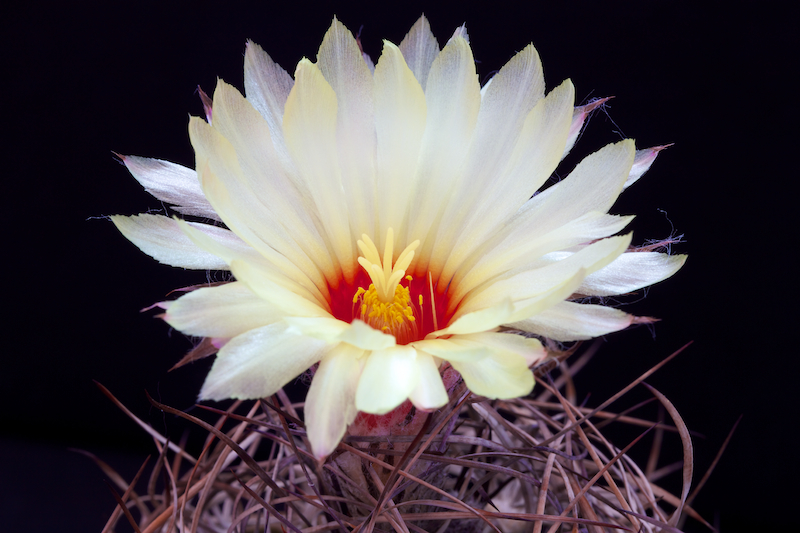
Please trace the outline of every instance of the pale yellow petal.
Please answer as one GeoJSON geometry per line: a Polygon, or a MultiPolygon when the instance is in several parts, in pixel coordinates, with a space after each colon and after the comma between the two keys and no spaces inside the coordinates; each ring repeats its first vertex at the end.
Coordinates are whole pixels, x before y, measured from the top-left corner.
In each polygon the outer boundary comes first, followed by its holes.
{"type": "Polygon", "coordinates": [[[542,234],[539,227],[531,224],[529,219],[519,219],[509,224],[503,232],[492,239],[491,243],[481,248],[478,253],[472,255],[474,259],[462,266],[453,281],[450,296],[457,302],[476,287],[510,271],[533,263],[546,254],[604,238],[619,232],[633,220],[634,216],[622,217],[592,211],[549,232],[542,234]]]}
{"type": "Polygon", "coordinates": [[[190,121],[190,138],[196,151],[198,176],[206,196],[229,228],[256,250],[288,278],[302,286],[321,302],[326,299],[322,292],[328,290],[318,269],[312,267],[303,272],[297,265],[276,249],[284,238],[281,228],[268,216],[264,216],[264,210],[244,178],[235,149],[220,133],[203,121],[194,117],[190,121]]]}
{"type": "MultiPolygon", "coordinates": [[[[442,275],[442,283],[454,276],[463,275],[464,263],[469,261],[470,256],[484,257],[485,252],[480,248],[483,242],[497,233],[497,228],[511,217],[542,185],[556,168],[568,132],[574,97],[574,88],[568,79],[538,102],[528,114],[516,140],[513,151],[503,165],[497,164],[496,176],[481,189],[469,219],[446,262],[442,275]]],[[[527,242],[532,236],[530,228],[523,238],[527,242]]],[[[510,231],[507,226],[502,232],[510,231]]]]}
{"type": "Polygon", "coordinates": [[[533,364],[545,357],[547,353],[541,342],[537,339],[525,337],[517,334],[490,332],[485,332],[476,334],[460,335],[452,338],[456,343],[465,341],[470,343],[474,342],[488,347],[493,350],[498,350],[511,352],[521,356],[529,367],[533,364]]]}
{"type": "Polygon", "coordinates": [[[278,273],[272,272],[253,263],[247,261],[233,260],[230,264],[230,268],[236,279],[242,282],[252,291],[262,298],[270,302],[283,311],[286,316],[329,317],[330,313],[325,309],[310,295],[303,292],[300,287],[287,284],[285,278],[278,273]]]}
{"type": "Polygon", "coordinates": [[[530,224],[539,225],[544,232],[556,228],[591,211],[606,213],[618,197],[629,174],[633,163],[635,152],[634,141],[627,139],[617,143],[608,145],[587,157],[563,180],[535,196],[522,207],[519,217],[532,219],[530,224]]]}
{"type": "Polygon", "coordinates": [[[287,325],[280,322],[249,331],[234,338],[221,348],[201,390],[200,400],[221,400],[229,398],[242,399],[256,399],[272,395],[319,360],[329,348],[327,343],[308,337],[286,333],[287,325]]]}
{"type": "Polygon", "coordinates": [[[248,331],[280,321],[284,314],[280,309],[256,295],[240,282],[232,282],[220,286],[201,288],[188,293],[174,301],[165,303],[167,311],[163,319],[172,326],[185,334],[203,337],[232,338],[248,331]]]}
{"type": "Polygon", "coordinates": [[[286,322],[291,325],[291,330],[299,334],[311,336],[332,343],[345,342],[364,350],[382,350],[393,346],[397,343],[394,337],[372,328],[359,319],[349,323],[330,317],[286,317],[286,322]]]}
{"type": "Polygon", "coordinates": [[[430,334],[438,337],[455,334],[465,334],[492,330],[509,321],[513,315],[514,307],[510,296],[491,306],[476,310],[466,311],[465,309],[448,327],[430,334]]]}
{"type": "Polygon", "coordinates": [[[305,401],[305,425],[314,455],[320,460],[328,456],[335,450],[345,433],[347,427],[355,418],[357,411],[355,404],[356,389],[361,372],[363,351],[346,344],[341,344],[333,349],[323,357],[314,376],[305,401]]]}
{"type": "Polygon", "coordinates": [[[427,120],[422,142],[416,187],[412,199],[408,231],[408,242],[418,239],[423,240],[416,263],[416,272],[424,272],[435,240],[425,236],[434,235],[441,221],[446,201],[461,177],[460,171],[467,154],[480,106],[480,91],[471,50],[465,39],[459,37],[451,40],[438,55],[431,68],[426,87],[427,120]]]}
{"type": "Polygon", "coordinates": [[[374,74],[375,92],[375,122],[377,141],[377,197],[379,228],[376,236],[378,249],[384,249],[383,239],[389,227],[397,230],[396,248],[402,250],[407,245],[405,232],[398,231],[406,227],[410,200],[418,176],[416,172],[423,133],[425,129],[427,110],[423,90],[406,64],[398,48],[385,40],[383,53],[380,58],[374,74]]]}
{"type": "Polygon", "coordinates": [[[374,234],[376,213],[375,162],[376,147],[373,93],[373,77],[363,57],[358,44],[350,31],[335,18],[324,37],[318,53],[317,66],[335,93],[338,104],[336,118],[336,146],[346,204],[353,227],[368,234],[374,234]]]}
{"type": "Polygon", "coordinates": [[[462,339],[455,335],[450,341],[453,345],[462,347],[485,346],[488,350],[489,356],[468,361],[450,360],[451,366],[460,373],[465,382],[472,392],[490,398],[497,398],[501,399],[525,396],[531,392],[534,384],[533,374],[529,368],[525,358],[517,353],[494,346],[490,348],[482,342],[469,339],[462,339]]]}
{"type": "Polygon", "coordinates": [[[419,372],[419,379],[416,386],[409,395],[409,399],[417,409],[428,411],[441,407],[447,404],[449,400],[447,392],[442,381],[438,366],[434,359],[430,354],[417,350],[417,358],[416,362],[419,372]]]}
{"type": "Polygon", "coordinates": [[[313,220],[313,206],[308,199],[306,191],[298,189],[296,180],[291,177],[272,147],[272,130],[268,127],[268,123],[249,102],[233,87],[219,80],[214,95],[214,114],[213,127],[228,141],[235,152],[238,168],[231,162],[227,166],[234,168],[231,176],[219,173],[221,180],[232,196],[246,195],[252,202],[234,204],[241,210],[252,209],[257,210],[257,222],[251,220],[249,224],[264,241],[311,277],[322,293],[328,290],[320,271],[329,279],[334,279],[335,270],[331,262],[330,253],[313,220]]]}
{"type": "Polygon", "coordinates": [[[557,261],[542,261],[532,264],[522,271],[488,283],[467,295],[459,307],[459,312],[466,312],[493,306],[508,298],[518,301],[534,298],[551,290],[574,276],[578,271],[582,271],[587,275],[604,267],[610,263],[626,250],[631,240],[632,234],[600,240],[565,258],[557,261]]]}
{"type": "MultiPolygon", "coordinates": [[[[510,60],[493,78],[482,99],[474,134],[462,168],[459,173],[459,181],[453,191],[446,199],[448,203],[443,215],[447,223],[439,226],[429,268],[435,272],[441,271],[457,242],[462,247],[467,246],[474,235],[467,231],[476,216],[483,216],[484,223],[488,220],[479,209],[487,201],[494,189],[503,190],[507,196],[506,170],[527,116],[544,94],[544,81],[539,56],[533,46],[529,45],[510,60]]],[[[521,206],[526,198],[519,201],[521,206]]]]}
{"type": "Polygon", "coordinates": [[[333,251],[346,280],[353,280],[356,270],[355,240],[351,232],[347,208],[348,202],[344,191],[337,149],[337,96],[318,68],[306,59],[302,59],[298,65],[295,74],[295,84],[287,100],[284,116],[283,126],[287,147],[297,166],[300,176],[313,200],[333,251]]]}
{"type": "Polygon", "coordinates": [[[356,396],[356,406],[359,411],[374,414],[384,414],[394,409],[407,399],[419,382],[419,371],[416,361],[416,351],[412,346],[396,346],[383,350],[372,351],[368,356],[357,387],[356,396]]]}
{"type": "Polygon", "coordinates": [[[417,350],[451,362],[466,362],[475,361],[489,356],[491,352],[487,346],[478,344],[467,345],[457,344],[453,343],[451,339],[434,338],[418,341],[411,344],[417,350]]]}

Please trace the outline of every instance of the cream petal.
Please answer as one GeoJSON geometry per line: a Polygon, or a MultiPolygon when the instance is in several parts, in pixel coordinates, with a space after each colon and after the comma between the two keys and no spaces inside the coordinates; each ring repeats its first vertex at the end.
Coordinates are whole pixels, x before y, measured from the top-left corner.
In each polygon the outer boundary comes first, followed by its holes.
{"type": "Polygon", "coordinates": [[[395,345],[396,341],[394,337],[372,328],[360,320],[355,320],[350,324],[331,317],[286,317],[286,321],[297,334],[308,335],[332,343],[345,342],[364,350],[380,350],[389,348],[395,345]]]}
{"type": "Polygon", "coordinates": [[[277,155],[286,167],[291,167],[290,159],[283,137],[282,125],[284,109],[287,98],[295,82],[286,71],[274,62],[266,52],[258,45],[248,40],[246,48],[244,64],[244,85],[247,98],[263,117],[267,121],[277,155]]]}
{"type": "Polygon", "coordinates": [[[285,332],[288,326],[280,322],[249,331],[232,339],[221,348],[201,390],[200,400],[247,399],[255,399],[270,396],[321,359],[329,348],[327,343],[309,337],[296,335],[285,332]]]}
{"type": "Polygon", "coordinates": [[[425,89],[428,77],[432,64],[439,53],[439,46],[437,41],[430,29],[429,23],[423,14],[416,22],[408,33],[401,42],[399,47],[404,57],[406,62],[423,89],[425,89]]]}
{"type": "Polygon", "coordinates": [[[280,321],[284,314],[276,306],[260,298],[240,282],[232,282],[220,286],[201,288],[188,293],[174,301],[165,302],[167,312],[163,317],[165,321],[178,330],[188,335],[217,338],[232,338],[251,330],[280,321]]]}
{"type": "Polygon", "coordinates": [[[513,323],[523,320],[542,312],[556,305],[570,296],[575,293],[578,287],[585,277],[586,273],[585,269],[581,268],[572,276],[550,290],[533,298],[520,301],[515,303],[515,310],[508,322],[513,323]]]}
{"type": "MultiPolygon", "coordinates": [[[[180,229],[177,221],[160,215],[141,214],[136,216],[110,216],[111,220],[123,235],[145,253],[162,263],[182,268],[208,270],[228,270],[228,265],[222,256],[218,256],[206,249],[199,247],[180,229]]],[[[206,224],[190,223],[192,227],[212,240],[218,241],[243,253],[249,247],[230,231],[206,224]]]]}
{"type": "Polygon", "coordinates": [[[635,152],[634,141],[627,139],[617,143],[608,145],[587,157],[563,180],[535,196],[521,208],[519,218],[532,220],[523,222],[539,226],[542,233],[558,227],[591,211],[606,213],[618,197],[629,174],[633,163],[635,152]]]}
{"type": "Polygon", "coordinates": [[[363,364],[362,351],[346,344],[341,344],[333,349],[323,357],[315,373],[305,401],[305,425],[313,453],[321,461],[335,450],[345,433],[347,426],[354,421],[357,411],[355,403],[356,389],[363,364]]]}
{"type": "Polygon", "coordinates": [[[508,297],[490,307],[463,313],[451,323],[448,327],[430,334],[432,336],[438,337],[455,334],[465,334],[485,331],[494,329],[509,321],[514,311],[514,306],[510,297],[508,297]]]}
{"type": "Polygon", "coordinates": [[[417,350],[450,362],[469,362],[479,360],[491,355],[491,351],[487,346],[478,344],[456,344],[452,342],[452,339],[433,338],[415,342],[411,344],[417,350]]]}
{"type": "MultiPolygon", "coordinates": [[[[219,173],[226,187],[235,196],[240,194],[252,197],[253,203],[240,203],[240,209],[258,209],[258,235],[270,246],[290,260],[296,267],[310,276],[323,294],[327,291],[327,286],[319,271],[325,272],[325,278],[332,279],[337,275],[330,259],[330,254],[311,217],[312,207],[306,198],[307,194],[298,190],[296,182],[288,175],[272,146],[270,138],[272,134],[267,122],[235,88],[219,80],[214,95],[214,128],[228,141],[235,152],[241,175],[237,176],[234,162],[226,165],[235,169],[232,173],[219,173]]],[[[256,224],[251,222],[251,226],[256,230],[256,224]]]]}
{"type": "Polygon", "coordinates": [[[419,373],[419,379],[416,386],[409,395],[409,399],[417,409],[428,411],[441,407],[447,404],[449,400],[447,392],[442,381],[438,366],[435,360],[430,354],[417,350],[417,358],[416,362],[419,373]]]}
{"type": "Polygon", "coordinates": [[[294,286],[286,283],[286,279],[279,273],[273,272],[247,261],[234,260],[230,264],[230,268],[235,277],[260,297],[266,300],[282,310],[286,316],[313,317],[330,317],[329,312],[325,309],[307,293],[303,291],[301,287],[294,286]]]}
{"type": "Polygon", "coordinates": [[[488,347],[494,350],[499,350],[511,352],[521,356],[529,367],[533,364],[545,357],[547,353],[541,342],[537,339],[525,337],[521,335],[505,333],[487,332],[467,335],[460,335],[453,338],[456,342],[474,342],[488,347]]]}
{"type": "MultiPolygon", "coordinates": [[[[493,399],[504,399],[525,396],[530,393],[533,388],[534,382],[533,374],[529,368],[525,358],[516,353],[493,346],[489,352],[489,356],[469,361],[450,361],[453,368],[458,371],[472,392],[493,399]]],[[[452,344],[466,346],[481,345],[481,342],[460,338],[456,336],[451,339],[452,344]]]]}
{"type": "Polygon", "coordinates": [[[206,196],[229,228],[255,249],[287,277],[302,286],[322,302],[327,298],[321,291],[327,292],[327,287],[320,272],[306,260],[306,271],[278,250],[285,247],[286,237],[281,227],[266,212],[244,179],[236,152],[231,143],[217,131],[202,120],[193,117],[190,121],[190,138],[196,151],[198,176],[206,196]]]}
{"type": "Polygon", "coordinates": [[[580,294],[591,296],[608,296],[628,293],[657,283],[674,275],[683,265],[687,259],[686,255],[670,255],[654,252],[632,252],[622,254],[613,262],[604,268],[588,276],[576,290],[580,294]]]}
{"type": "Polygon", "coordinates": [[[544,234],[539,233],[539,227],[531,224],[528,218],[516,220],[507,226],[503,232],[495,237],[473,255],[474,260],[465,264],[453,280],[451,298],[456,301],[460,301],[464,295],[479,285],[517,268],[531,264],[546,254],[610,236],[620,231],[632,221],[633,216],[622,217],[592,211],[580,217],[544,234]]]}
{"type": "Polygon", "coordinates": [[[336,139],[341,180],[352,226],[369,235],[374,235],[376,214],[375,163],[376,152],[375,121],[373,95],[373,77],[363,57],[358,44],[350,31],[335,18],[323,39],[318,55],[317,66],[335,93],[338,105],[336,119],[336,139]]]}
{"type": "Polygon", "coordinates": [[[136,180],[151,194],[156,198],[173,206],[176,211],[185,214],[209,218],[215,220],[221,220],[203,194],[195,171],[178,164],[162,160],[133,156],[118,155],[136,180]]]}
{"type": "Polygon", "coordinates": [[[470,390],[479,395],[494,399],[506,399],[527,396],[532,391],[534,384],[533,372],[528,369],[524,359],[514,354],[505,353],[502,355],[498,354],[470,363],[452,363],[453,368],[459,372],[470,390]]]}
{"type": "MultiPolygon", "coordinates": [[[[471,50],[464,38],[458,37],[451,40],[440,53],[432,65],[426,87],[427,121],[420,154],[415,190],[412,199],[407,238],[409,243],[436,234],[447,198],[453,191],[461,176],[460,171],[468,151],[480,107],[480,91],[471,50]]],[[[426,258],[431,256],[434,239],[429,237],[421,243],[416,260],[416,271],[419,275],[427,270],[426,258]]]]}
{"type": "MultiPolygon", "coordinates": [[[[443,217],[447,222],[439,227],[429,269],[437,272],[441,270],[457,241],[462,245],[470,239],[458,238],[462,235],[473,237],[465,230],[479,213],[479,209],[494,190],[507,189],[506,169],[528,114],[544,94],[544,82],[540,59],[533,46],[529,45],[510,60],[493,78],[482,99],[474,133],[463,167],[459,173],[459,184],[448,197],[443,217]]],[[[520,200],[520,205],[527,199],[520,200]]]]}
{"type": "Polygon", "coordinates": [[[352,237],[347,209],[348,202],[344,191],[338,157],[337,146],[337,96],[318,68],[306,59],[302,59],[298,65],[295,74],[295,84],[287,100],[283,125],[287,147],[297,165],[299,173],[314,202],[320,220],[324,222],[324,230],[346,280],[351,282],[356,271],[355,241],[352,237]]]}
{"type": "Polygon", "coordinates": [[[376,237],[378,250],[385,246],[383,241],[389,227],[397,230],[396,249],[403,250],[407,244],[405,232],[398,231],[406,226],[411,194],[415,188],[417,163],[426,122],[427,108],[423,91],[395,45],[385,41],[383,53],[380,58],[374,74],[375,92],[375,124],[377,140],[377,199],[379,226],[376,237]]]}
{"type": "Polygon", "coordinates": [[[384,414],[394,409],[407,399],[419,382],[419,370],[416,360],[416,351],[413,347],[407,345],[391,347],[387,349],[372,351],[368,356],[357,387],[355,399],[357,410],[372,414],[384,414]]]}
{"type": "Polygon", "coordinates": [[[585,276],[601,269],[610,263],[625,251],[630,243],[632,234],[613,237],[590,244],[578,252],[558,261],[539,262],[532,265],[525,270],[486,284],[467,295],[459,307],[459,311],[467,312],[496,305],[507,298],[512,298],[516,302],[534,298],[547,293],[572,278],[582,270],[585,276]]]}
{"type": "Polygon", "coordinates": [[[565,301],[529,318],[509,325],[514,328],[533,333],[558,341],[563,342],[589,339],[624,329],[632,323],[634,317],[620,310],[600,305],[582,304],[565,301]]]}
{"type": "Polygon", "coordinates": [[[301,316],[324,316],[328,314],[320,305],[327,306],[327,301],[319,300],[303,286],[288,278],[271,263],[248,247],[238,248],[228,243],[216,240],[182,220],[176,220],[181,231],[198,247],[224,259],[236,277],[244,276],[248,279],[240,279],[263,298],[285,310],[287,315],[297,314],[301,316]],[[237,269],[241,274],[236,274],[237,269]]]}
{"type": "MultiPolygon", "coordinates": [[[[468,225],[464,229],[452,252],[448,257],[442,273],[442,280],[450,280],[455,273],[456,278],[464,275],[463,268],[470,263],[469,254],[476,258],[486,257],[484,248],[478,244],[485,242],[489,235],[496,235],[498,227],[525,203],[555,170],[567,134],[574,97],[574,89],[568,80],[551,92],[529,112],[512,153],[501,177],[496,179],[494,184],[482,193],[480,202],[476,202],[468,225]]],[[[526,242],[534,233],[536,228],[529,228],[521,242],[526,242]]],[[[505,233],[511,228],[504,228],[505,233]]]]}

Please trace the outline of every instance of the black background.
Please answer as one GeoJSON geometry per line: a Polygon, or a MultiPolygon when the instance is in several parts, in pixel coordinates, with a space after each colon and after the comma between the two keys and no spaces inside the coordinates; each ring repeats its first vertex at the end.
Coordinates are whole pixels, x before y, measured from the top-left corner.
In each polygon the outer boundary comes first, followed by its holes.
{"type": "MultiPolygon", "coordinates": [[[[695,343],[648,381],[671,398],[694,432],[698,480],[739,415],[744,417],[731,444],[695,505],[703,515],[726,531],[767,531],[791,524],[788,487],[798,478],[793,387],[798,376],[793,308],[796,224],[790,184],[796,181],[794,115],[797,39],[790,14],[769,3],[651,1],[633,2],[421,3],[314,6],[302,3],[240,2],[30,3],[2,15],[4,237],[4,351],[0,373],[2,467],[0,471],[0,530],[99,531],[115,505],[96,466],[67,448],[92,450],[129,479],[153,447],[147,436],[100,394],[91,380],[102,382],[139,416],[177,440],[185,427],[149,407],[144,391],[173,406],[189,409],[211,361],[167,372],[190,345],[184,337],[140,309],[164,298],[171,289],[205,281],[206,274],[161,266],[128,243],[103,216],[162,209],[114,159],[110,151],[169,159],[193,167],[187,132],[188,115],[202,115],[196,85],[211,93],[217,76],[241,88],[244,41],[251,38],[291,73],[301,56],[313,58],[334,13],[354,32],[361,26],[364,50],[377,60],[384,38],[397,44],[423,11],[442,46],[456,26],[466,22],[482,82],[531,41],[542,57],[548,89],[571,77],[579,104],[596,97],[615,95],[604,113],[595,114],[587,130],[559,171],[563,177],[582,157],[623,136],[636,138],[639,148],[674,142],[642,180],[624,193],[611,212],[639,215],[633,225],[636,242],[683,233],[686,241],[673,249],[691,256],[681,272],[623,309],[663,319],[653,329],[639,328],[609,336],[594,362],[578,379],[579,392],[594,406],[685,343],[695,343]]],[[[671,440],[665,458],[678,458],[678,442],[671,440]]],[[[648,395],[637,390],[622,407],[648,395]]]]}

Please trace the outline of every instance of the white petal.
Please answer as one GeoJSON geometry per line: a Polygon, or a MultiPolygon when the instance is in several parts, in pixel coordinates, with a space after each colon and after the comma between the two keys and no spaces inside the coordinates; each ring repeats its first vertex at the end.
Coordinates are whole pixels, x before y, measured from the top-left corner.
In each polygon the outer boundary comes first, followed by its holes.
{"type": "Polygon", "coordinates": [[[451,339],[433,338],[415,342],[411,344],[417,350],[451,362],[467,362],[476,361],[489,356],[491,352],[487,346],[478,344],[467,345],[457,344],[453,343],[451,339]]]}
{"type": "MultiPolygon", "coordinates": [[[[456,186],[447,199],[448,203],[443,216],[447,222],[439,227],[429,269],[439,272],[457,242],[463,247],[466,239],[457,239],[461,234],[470,235],[464,231],[476,217],[484,214],[478,211],[493,191],[507,189],[506,169],[528,114],[544,93],[544,81],[539,57],[533,46],[529,45],[510,60],[492,80],[482,99],[476,126],[466,160],[460,172],[460,186],[456,186]]],[[[527,199],[520,200],[520,205],[527,199]]]]}
{"type": "Polygon", "coordinates": [[[632,234],[604,239],[587,246],[578,252],[561,260],[530,265],[529,269],[489,283],[469,294],[459,306],[459,313],[493,306],[507,298],[512,298],[515,302],[535,298],[550,291],[573,277],[580,271],[587,275],[604,267],[610,263],[626,250],[631,240],[632,234]]]}
{"type": "Polygon", "coordinates": [[[429,21],[423,15],[419,18],[400,44],[399,47],[409,67],[423,89],[425,89],[429,72],[433,62],[439,54],[439,46],[437,41],[430,29],[429,21]]]}
{"type": "MultiPolygon", "coordinates": [[[[425,93],[428,113],[426,127],[422,142],[416,189],[413,194],[408,229],[408,242],[436,234],[446,200],[461,178],[460,170],[467,153],[480,106],[480,91],[471,50],[466,41],[460,37],[451,40],[440,53],[433,63],[429,76],[425,93]]],[[[425,258],[430,256],[435,239],[429,238],[423,241],[418,251],[416,270],[419,275],[427,270],[425,258]]]]}
{"type": "Polygon", "coordinates": [[[588,276],[576,291],[580,294],[592,296],[608,296],[628,293],[659,282],[670,277],[680,269],[687,259],[686,255],[670,255],[653,252],[631,252],[623,254],[606,267],[588,276]]]}
{"type": "MultiPolygon", "coordinates": [[[[452,252],[448,257],[442,275],[442,281],[450,280],[455,272],[456,277],[463,276],[464,272],[456,272],[469,263],[468,254],[484,258],[486,251],[478,246],[525,203],[555,170],[567,134],[574,97],[574,89],[568,79],[544,98],[529,112],[512,153],[501,175],[481,193],[481,200],[475,204],[468,226],[464,228],[452,252]]],[[[528,228],[522,241],[527,242],[539,228],[528,228]]],[[[505,233],[512,228],[504,228],[505,233]]]]}
{"type": "Polygon", "coordinates": [[[397,346],[383,350],[376,350],[369,354],[358,384],[356,395],[356,407],[361,411],[372,414],[384,414],[394,409],[407,399],[419,381],[419,371],[416,361],[416,351],[412,346],[397,346]]]}
{"type": "MultiPolygon", "coordinates": [[[[321,291],[326,291],[327,287],[319,272],[323,271],[331,280],[336,275],[330,259],[330,254],[312,219],[313,205],[306,199],[307,193],[298,189],[295,181],[287,173],[272,146],[271,140],[272,132],[263,118],[236,89],[219,80],[214,95],[214,127],[230,144],[236,155],[236,161],[221,162],[215,167],[224,187],[234,196],[243,195],[254,201],[231,201],[232,206],[251,217],[257,216],[257,221],[251,220],[249,225],[263,241],[290,260],[296,267],[310,276],[321,291]],[[221,169],[222,165],[231,170],[225,173],[221,169]]],[[[231,155],[228,150],[218,150],[223,157],[231,155]]]]}
{"type": "MultiPolygon", "coordinates": [[[[533,374],[530,370],[524,357],[514,352],[493,347],[489,352],[489,356],[471,361],[459,361],[451,360],[451,364],[462,376],[469,389],[477,394],[491,398],[498,398],[503,399],[525,396],[531,392],[534,384],[533,374]]],[[[457,336],[451,339],[452,344],[465,346],[482,345],[477,341],[461,339],[457,336]]]]}
{"type": "Polygon", "coordinates": [[[341,178],[350,218],[354,227],[369,235],[374,235],[375,209],[375,162],[376,148],[372,74],[364,60],[358,44],[350,31],[335,19],[327,32],[319,49],[317,66],[335,93],[338,105],[336,119],[336,138],[341,178]]]}
{"type": "Polygon", "coordinates": [[[260,297],[270,302],[283,311],[286,316],[315,317],[322,316],[329,317],[330,315],[327,310],[320,307],[320,303],[316,301],[298,287],[294,287],[286,283],[286,279],[276,273],[260,267],[252,262],[233,260],[230,265],[231,270],[235,277],[260,297]]]}
{"type": "Polygon", "coordinates": [[[589,339],[624,329],[630,325],[634,317],[620,310],[601,305],[581,304],[565,301],[525,320],[509,324],[510,327],[538,334],[551,339],[562,342],[589,339]]]}
{"type": "Polygon", "coordinates": [[[522,207],[520,217],[532,219],[530,223],[540,225],[542,232],[549,231],[585,214],[590,211],[607,212],[619,195],[631,169],[635,154],[634,141],[627,139],[620,142],[608,145],[584,159],[565,179],[535,196],[522,207]]]}
{"type": "Polygon", "coordinates": [[[346,280],[351,281],[356,272],[355,239],[352,238],[347,210],[348,203],[343,187],[337,149],[337,96],[318,68],[306,59],[302,59],[298,65],[295,74],[295,84],[287,100],[283,125],[288,150],[297,165],[299,173],[316,206],[319,218],[324,224],[325,231],[346,280]]]}
{"type": "Polygon", "coordinates": [[[290,160],[283,137],[282,126],[284,107],[289,93],[293,85],[294,81],[288,73],[273,61],[263,49],[251,41],[247,41],[244,65],[244,85],[247,98],[268,123],[274,145],[275,150],[285,165],[289,165],[290,160]]]}
{"type": "Polygon", "coordinates": [[[347,427],[355,419],[357,412],[355,404],[356,387],[361,373],[362,364],[360,358],[363,352],[348,345],[342,344],[332,349],[322,360],[313,378],[305,403],[305,423],[313,453],[320,460],[329,455],[334,451],[344,435],[347,427]]]}
{"type": "Polygon", "coordinates": [[[271,395],[318,361],[329,348],[328,343],[307,337],[286,333],[287,325],[281,322],[246,332],[234,338],[222,347],[202,388],[200,395],[201,400],[221,400],[229,398],[242,399],[255,399],[271,395]]]}
{"type": "Polygon", "coordinates": [[[220,286],[201,288],[188,293],[174,301],[165,303],[167,311],[163,319],[173,327],[188,335],[205,337],[232,338],[251,330],[277,322],[283,317],[283,313],[272,304],[258,297],[243,284],[239,282],[232,282],[220,286]]]}
{"type": "Polygon", "coordinates": [[[384,249],[384,237],[389,227],[393,228],[399,238],[395,245],[400,251],[407,245],[405,232],[398,231],[406,227],[411,194],[416,186],[418,158],[426,122],[427,107],[422,89],[404,60],[398,48],[389,42],[385,42],[383,53],[380,58],[374,75],[375,91],[375,122],[377,141],[377,194],[379,226],[375,240],[379,250],[384,249]]]}
{"type": "Polygon", "coordinates": [[[467,293],[479,285],[510,271],[533,263],[546,254],[610,236],[622,230],[634,217],[621,217],[592,211],[580,217],[544,234],[539,233],[540,227],[531,224],[528,218],[515,220],[474,255],[474,259],[462,266],[452,283],[451,298],[458,301],[467,293]]]}
{"type": "Polygon", "coordinates": [[[448,327],[430,334],[437,337],[454,334],[464,334],[488,331],[497,327],[510,321],[514,311],[514,306],[510,297],[504,299],[492,306],[477,310],[466,312],[458,316],[448,327]]]}
{"type": "Polygon", "coordinates": [[[241,249],[210,237],[184,221],[175,220],[181,230],[198,247],[224,259],[235,276],[257,294],[282,309],[287,315],[310,316],[327,316],[329,312],[319,306],[327,306],[327,302],[318,299],[303,286],[288,278],[272,264],[246,246],[241,249]]]}
{"type": "Polygon", "coordinates": [[[218,216],[203,194],[195,171],[178,164],[162,160],[131,156],[120,156],[122,161],[137,181],[151,194],[158,199],[172,205],[175,210],[181,213],[219,220],[218,216]]]}
{"type": "Polygon", "coordinates": [[[244,178],[237,154],[232,144],[216,130],[203,121],[193,117],[189,126],[190,139],[196,151],[198,176],[207,198],[228,227],[263,256],[288,278],[303,287],[321,301],[326,299],[322,292],[328,290],[319,270],[309,265],[303,270],[279,250],[286,247],[287,237],[261,204],[244,178]]]}
{"type": "Polygon", "coordinates": [[[326,317],[286,317],[286,321],[295,333],[311,336],[332,343],[345,342],[364,350],[380,350],[392,347],[396,344],[395,338],[391,335],[386,334],[369,326],[361,320],[355,320],[350,324],[334,318],[326,317]]]}
{"type": "MultiPolygon", "coordinates": [[[[109,217],[123,235],[145,253],[162,263],[177,267],[193,269],[228,270],[228,265],[223,258],[199,247],[180,230],[178,223],[173,219],[158,215],[141,214],[136,216],[115,216],[109,217]]],[[[204,224],[190,223],[192,227],[210,238],[243,251],[249,248],[233,233],[224,229],[204,224]]]]}
{"type": "Polygon", "coordinates": [[[452,338],[457,342],[465,341],[478,343],[489,347],[493,350],[499,350],[511,352],[521,356],[529,367],[546,356],[546,351],[538,339],[528,338],[521,335],[505,333],[486,332],[467,335],[460,335],[452,338]]]}
{"type": "Polygon", "coordinates": [[[433,357],[429,354],[418,350],[416,363],[419,371],[419,380],[413,391],[409,394],[409,398],[416,408],[428,411],[441,407],[447,404],[449,400],[447,392],[442,381],[438,366],[433,357]]]}

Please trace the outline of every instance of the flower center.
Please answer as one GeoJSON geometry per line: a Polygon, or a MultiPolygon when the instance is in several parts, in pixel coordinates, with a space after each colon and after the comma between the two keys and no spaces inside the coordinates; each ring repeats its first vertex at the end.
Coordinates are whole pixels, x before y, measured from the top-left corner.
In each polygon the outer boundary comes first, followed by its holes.
{"type": "MultiPolygon", "coordinates": [[[[382,260],[375,243],[366,235],[362,235],[362,240],[356,241],[362,254],[358,261],[372,282],[367,290],[360,286],[353,297],[353,318],[361,319],[372,327],[393,335],[399,344],[406,344],[420,338],[415,314],[419,311],[412,299],[410,285],[413,277],[404,275],[414,256],[414,251],[420,243],[417,239],[403,250],[393,265],[393,230],[388,228],[386,242],[382,260]],[[407,287],[401,284],[402,280],[407,280],[407,287]]],[[[421,307],[423,299],[420,294],[418,303],[421,307]]]]}

